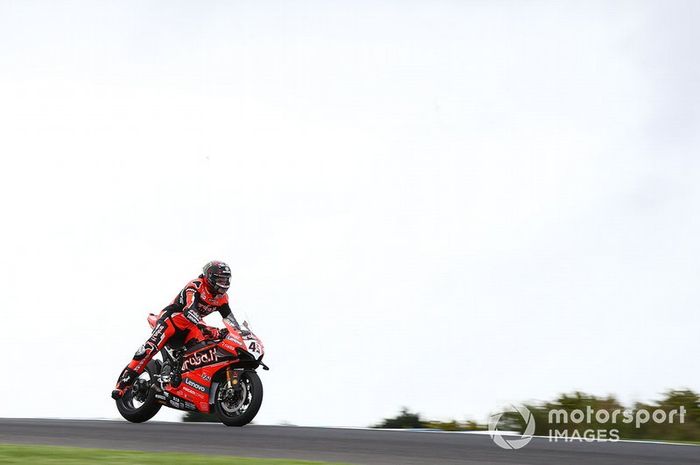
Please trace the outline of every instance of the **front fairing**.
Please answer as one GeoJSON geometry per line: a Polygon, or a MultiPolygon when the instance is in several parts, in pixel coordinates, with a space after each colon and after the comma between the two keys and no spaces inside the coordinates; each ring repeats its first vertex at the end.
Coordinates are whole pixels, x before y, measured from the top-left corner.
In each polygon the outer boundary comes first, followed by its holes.
{"type": "Polygon", "coordinates": [[[260,360],[264,354],[264,346],[260,339],[250,330],[246,323],[244,323],[246,330],[237,329],[231,324],[224,319],[224,323],[228,331],[227,337],[222,340],[221,345],[227,350],[235,354],[237,349],[245,351],[251,354],[256,360],[260,360]]]}

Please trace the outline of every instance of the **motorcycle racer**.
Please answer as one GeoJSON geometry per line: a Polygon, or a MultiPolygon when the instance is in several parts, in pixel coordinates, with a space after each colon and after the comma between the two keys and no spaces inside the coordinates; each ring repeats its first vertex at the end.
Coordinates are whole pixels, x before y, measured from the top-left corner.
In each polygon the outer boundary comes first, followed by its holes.
{"type": "Polygon", "coordinates": [[[207,338],[219,338],[219,330],[202,324],[202,318],[217,310],[236,330],[240,328],[229,306],[227,292],[230,286],[231,272],[229,266],[220,261],[213,261],[206,264],[201,275],[187,284],[169,305],[162,310],[157,323],[150,337],[138,350],[131,361],[122,372],[112,393],[112,398],[119,399],[144,370],[149,362],[168,342],[176,346],[199,342],[207,338]]]}

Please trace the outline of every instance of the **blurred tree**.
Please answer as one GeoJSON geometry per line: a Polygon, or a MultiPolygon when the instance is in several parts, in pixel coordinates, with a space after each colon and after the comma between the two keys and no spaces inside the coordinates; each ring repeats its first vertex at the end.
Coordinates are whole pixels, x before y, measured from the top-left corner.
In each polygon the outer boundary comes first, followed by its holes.
{"type": "Polygon", "coordinates": [[[482,431],[487,429],[486,425],[481,425],[476,422],[469,420],[462,422],[455,420],[451,420],[446,422],[438,421],[426,421],[422,420],[419,414],[411,412],[404,406],[398,416],[384,420],[379,424],[372,427],[377,428],[402,429],[423,429],[421,428],[438,429],[448,431],[482,431]]]}
{"type": "Polygon", "coordinates": [[[189,411],[183,416],[182,421],[185,422],[214,422],[219,423],[220,421],[216,415],[212,413],[202,413],[198,411],[189,411]]]}
{"type": "Polygon", "coordinates": [[[654,404],[637,403],[634,407],[636,411],[644,409],[653,415],[656,410],[665,411],[666,421],[660,423],[653,421],[649,421],[641,425],[633,437],[641,439],[659,439],[689,441],[700,441],[700,399],[697,393],[687,390],[671,390],[665,393],[665,397],[654,404]],[[682,406],[685,411],[682,421],[679,415],[675,415],[672,419],[669,414],[673,411],[679,412],[682,406]]]}
{"type": "Polygon", "coordinates": [[[420,414],[410,412],[406,407],[403,407],[399,415],[393,418],[386,419],[381,423],[373,427],[376,428],[401,429],[426,428],[426,424],[420,419],[420,414]]]}
{"type": "MultiPolygon", "coordinates": [[[[605,431],[609,433],[616,431],[620,439],[646,439],[696,441],[700,441],[700,399],[697,393],[689,390],[672,390],[667,392],[662,400],[651,404],[637,403],[631,408],[625,408],[614,396],[598,397],[580,392],[560,395],[555,401],[538,404],[526,405],[535,419],[535,435],[550,436],[556,431],[568,433],[570,437],[575,434],[582,438],[589,431],[605,431]],[[644,418],[647,412],[651,417],[658,410],[664,411],[664,421],[658,422],[649,417],[648,421],[642,423],[638,426],[635,421],[639,417],[644,418]],[[680,412],[681,406],[686,410],[682,424],[678,412],[670,422],[671,411],[680,412]],[[559,419],[550,413],[554,411],[565,412],[559,419]],[[584,413],[583,421],[575,421],[579,411],[584,413]],[[626,410],[631,419],[626,421],[623,414],[626,410]],[[564,417],[567,421],[561,422],[564,417]]],[[[523,432],[526,426],[525,421],[518,413],[506,412],[499,423],[499,429],[523,432]]]]}
{"type": "MultiPolygon", "coordinates": [[[[535,420],[535,435],[550,436],[556,432],[568,434],[568,437],[595,437],[602,438],[639,439],[673,440],[682,441],[700,441],[700,395],[690,390],[669,390],[661,400],[649,404],[637,403],[631,408],[624,407],[614,396],[599,397],[581,392],[562,394],[552,401],[538,404],[525,404],[535,420]],[[644,418],[648,412],[650,419],[637,425],[635,420],[640,417],[644,418]],[[682,422],[679,414],[681,407],[686,410],[682,422]],[[653,421],[653,416],[656,411],[659,419],[663,417],[664,421],[653,421]],[[676,412],[671,422],[671,411],[676,412]]],[[[405,406],[397,417],[386,419],[374,428],[429,428],[450,431],[473,431],[486,430],[488,426],[468,420],[463,422],[453,420],[446,422],[422,420],[419,414],[410,412],[405,406]]],[[[500,417],[499,430],[524,432],[527,422],[518,412],[506,412],[500,417]]]]}

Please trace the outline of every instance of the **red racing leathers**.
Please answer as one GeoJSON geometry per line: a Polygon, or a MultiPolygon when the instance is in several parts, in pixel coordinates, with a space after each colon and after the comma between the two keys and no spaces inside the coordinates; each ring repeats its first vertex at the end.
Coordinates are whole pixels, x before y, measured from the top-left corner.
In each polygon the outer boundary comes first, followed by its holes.
{"type": "Polygon", "coordinates": [[[181,345],[204,340],[206,336],[217,337],[219,330],[207,326],[202,323],[202,318],[215,311],[219,312],[222,317],[230,321],[234,327],[239,327],[229,306],[227,294],[214,295],[210,290],[205,277],[201,276],[191,281],[183,288],[170,305],[161,311],[158,321],[149,339],[141,346],[120,376],[112,395],[116,398],[122,396],[124,391],[145,369],[150,360],[169,342],[173,345],[181,345]]]}

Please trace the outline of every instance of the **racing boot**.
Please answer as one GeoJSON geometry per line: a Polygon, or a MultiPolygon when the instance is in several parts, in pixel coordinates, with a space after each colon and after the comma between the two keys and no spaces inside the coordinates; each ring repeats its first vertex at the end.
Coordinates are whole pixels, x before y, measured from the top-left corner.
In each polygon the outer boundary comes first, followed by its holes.
{"type": "Polygon", "coordinates": [[[122,397],[128,388],[132,387],[131,386],[138,376],[136,372],[128,367],[126,367],[121,374],[115,388],[111,393],[111,397],[116,400],[122,397]]]}

